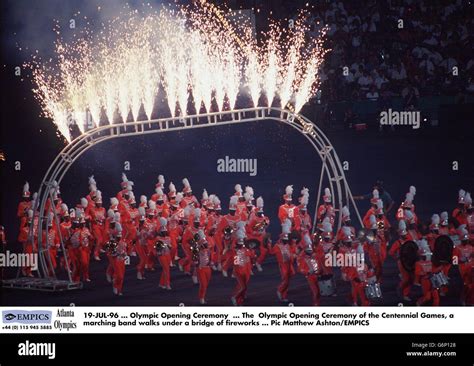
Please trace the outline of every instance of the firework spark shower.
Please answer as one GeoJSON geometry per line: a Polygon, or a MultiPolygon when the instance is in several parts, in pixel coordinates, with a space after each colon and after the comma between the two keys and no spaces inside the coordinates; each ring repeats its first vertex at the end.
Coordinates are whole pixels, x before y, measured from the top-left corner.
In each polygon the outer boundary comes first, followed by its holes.
{"type": "Polygon", "coordinates": [[[319,89],[318,71],[327,51],[323,46],[325,30],[317,37],[307,37],[306,15],[303,10],[291,27],[273,22],[268,33],[261,36],[262,42],[258,42],[252,35],[252,27],[243,18],[231,23],[226,20],[229,12],[202,1],[198,7],[147,9],[146,14],[136,11],[129,11],[107,23],[98,31],[84,30],[71,42],[62,41],[60,29],[56,29],[58,37],[55,47],[56,58],[43,62],[36,54],[28,65],[32,70],[35,86],[33,90],[42,107],[45,116],[51,118],[64,138],[70,142],[69,124],[75,123],[81,132],[100,124],[125,122],[152,118],[159,90],[164,92],[168,108],[173,116],[234,109],[239,96],[245,95],[253,106],[270,106],[276,103],[283,108],[291,106],[297,113],[319,89]],[[92,125],[86,121],[89,114],[92,118],[92,125]]]}

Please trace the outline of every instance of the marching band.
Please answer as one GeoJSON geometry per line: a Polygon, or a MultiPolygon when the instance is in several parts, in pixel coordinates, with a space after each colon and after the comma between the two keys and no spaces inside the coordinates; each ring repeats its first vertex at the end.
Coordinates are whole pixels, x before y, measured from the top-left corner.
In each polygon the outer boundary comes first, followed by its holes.
{"type": "MultiPolygon", "coordinates": [[[[337,211],[333,205],[331,192],[327,187],[316,213],[318,223],[314,229],[307,209],[309,190],[303,187],[297,205],[293,199],[293,186],[287,186],[278,213],[282,231],[274,245],[268,230],[271,220],[265,215],[263,197],[258,197],[255,201],[253,188],[235,185],[235,193],[230,197],[228,214],[222,214],[220,198],[204,190],[200,201],[194,196],[189,180],[184,177],[182,191],[178,192],[171,182],[165,195],[165,177],[159,174],[154,193],[149,200],[144,195],[140,196],[138,207],[133,190],[134,183],[122,174],[121,190],[111,199],[108,211],[103,205],[102,195],[93,176],[89,178],[89,194],[71,209],[62,201],[59,186],[54,183],[45,210],[49,217],[42,242],[53,270],[69,270],[74,281],[91,281],[89,274],[90,259],[101,261],[106,258],[108,263],[105,275],[112,288],[113,294],[123,295],[125,270],[132,257],[136,257],[136,279],[145,281],[147,272],[155,271],[158,263],[161,268],[160,289],[171,290],[172,268],[177,267],[199,285],[198,296],[200,304],[206,304],[206,294],[213,272],[234,278],[236,282],[231,301],[234,305],[244,305],[248,286],[254,271],[263,272],[265,262],[270,254],[276,257],[281,279],[275,294],[282,303],[289,302],[288,295],[292,277],[299,273],[305,277],[311,292],[313,306],[319,306],[322,296],[336,296],[336,276],[351,284],[350,302],[353,306],[374,304],[383,297],[381,289],[384,265],[388,254],[396,260],[400,274],[399,295],[405,301],[411,301],[412,287],[420,285],[422,294],[416,301],[417,305],[440,305],[440,297],[447,295],[450,285],[450,270],[458,270],[462,281],[461,304],[474,305],[474,208],[470,193],[460,189],[458,203],[450,217],[447,212],[432,215],[430,226],[423,227],[415,211],[416,188],[411,186],[395,215],[398,225],[397,229],[391,227],[377,189],[372,192],[371,206],[363,218],[363,226],[358,233],[352,224],[348,207],[342,207],[340,228],[334,233],[337,211]],[[61,239],[67,255],[61,255],[61,239]],[[342,263],[334,259],[342,257],[342,263]]],[[[37,195],[31,196],[28,183],[23,186],[23,198],[18,206],[17,215],[20,221],[19,241],[24,253],[38,252],[37,227],[39,211],[34,212],[37,195]]],[[[23,267],[22,276],[34,277],[31,268],[23,267]]],[[[2,226],[2,244],[6,243],[2,226]]]]}

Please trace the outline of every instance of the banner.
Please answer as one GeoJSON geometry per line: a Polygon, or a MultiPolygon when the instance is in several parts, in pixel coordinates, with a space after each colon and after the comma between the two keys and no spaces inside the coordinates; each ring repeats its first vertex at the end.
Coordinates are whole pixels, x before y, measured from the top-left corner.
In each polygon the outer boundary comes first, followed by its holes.
{"type": "Polygon", "coordinates": [[[474,314],[470,308],[457,307],[447,308],[410,308],[398,307],[358,308],[336,307],[332,308],[294,307],[253,307],[239,308],[217,307],[45,307],[1,307],[2,318],[1,333],[194,333],[330,333],[437,333],[471,333],[474,322],[474,314]]]}

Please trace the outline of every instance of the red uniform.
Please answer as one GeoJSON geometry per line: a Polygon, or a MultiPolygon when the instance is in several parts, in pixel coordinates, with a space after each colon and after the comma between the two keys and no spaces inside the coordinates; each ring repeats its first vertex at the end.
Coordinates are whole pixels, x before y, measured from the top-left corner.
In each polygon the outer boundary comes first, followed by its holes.
{"type": "Polygon", "coordinates": [[[356,304],[359,298],[361,306],[370,306],[370,302],[367,297],[365,291],[367,284],[369,279],[374,277],[374,272],[370,269],[364,263],[363,268],[354,267],[353,266],[349,276],[351,280],[352,288],[352,299],[354,304],[356,304]]]}
{"type": "Polygon", "coordinates": [[[282,224],[286,219],[289,219],[292,223],[292,227],[294,226],[295,222],[295,218],[299,215],[299,211],[298,207],[292,204],[283,203],[279,208],[278,215],[279,220],[282,224]]]}
{"type": "Polygon", "coordinates": [[[217,232],[215,236],[216,244],[218,248],[222,248],[221,256],[222,264],[222,269],[225,273],[230,269],[233,263],[233,254],[232,250],[235,242],[234,239],[234,235],[228,237],[225,233],[226,228],[230,228],[235,231],[240,218],[236,215],[226,214],[228,215],[223,216],[219,223],[217,228],[217,232]]]}
{"type": "Polygon", "coordinates": [[[390,255],[397,260],[398,267],[401,275],[402,276],[401,280],[400,285],[401,290],[404,297],[408,297],[412,286],[414,281],[414,274],[406,270],[402,264],[400,260],[400,250],[402,245],[407,241],[412,239],[405,238],[407,239],[399,239],[393,243],[389,251],[390,255]]]}
{"type": "Polygon", "coordinates": [[[31,201],[21,201],[18,206],[17,213],[17,217],[20,218],[25,217],[29,209],[31,209],[32,203],[31,201]]]}
{"type": "Polygon", "coordinates": [[[202,304],[205,302],[207,290],[211,277],[212,272],[211,269],[213,259],[212,258],[212,251],[208,248],[201,248],[196,262],[195,263],[197,270],[197,275],[199,282],[199,298],[202,304]]]}
{"type": "Polygon", "coordinates": [[[270,249],[270,254],[274,254],[276,257],[279,265],[280,273],[282,281],[278,288],[278,293],[282,300],[286,300],[288,292],[290,277],[295,274],[293,263],[295,255],[295,247],[288,244],[283,244],[280,240],[277,244],[270,249]]]}
{"type": "Polygon", "coordinates": [[[47,233],[43,231],[43,235],[42,239],[44,247],[48,249],[50,261],[52,269],[48,268],[49,275],[52,276],[54,275],[54,271],[58,265],[56,260],[57,256],[57,249],[59,248],[60,244],[59,238],[56,231],[53,227],[50,227],[47,232],[47,233]]]}
{"type": "Polygon", "coordinates": [[[90,242],[93,238],[90,232],[86,227],[75,229],[71,237],[71,249],[72,259],[74,263],[73,281],[78,282],[82,279],[89,282],[89,270],[90,248],[90,242]]]}
{"type": "Polygon", "coordinates": [[[250,239],[258,240],[259,244],[260,252],[256,262],[259,265],[263,264],[264,261],[268,252],[268,250],[264,239],[267,236],[266,229],[269,226],[270,222],[269,218],[266,216],[261,217],[256,215],[252,215],[252,217],[249,222],[246,226],[246,231],[247,239],[252,240],[250,239]]]}
{"type": "Polygon", "coordinates": [[[89,212],[91,219],[92,234],[94,238],[95,245],[94,250],[94,255],[96,258],[100,256],[100,251],[105,243],[106,242],[105,231],[106,212],[105,208],[101,207],[96,207],[95,205],[90,207],[89,212]]]}
{"type": "Polygon", "coordinates": [[[248,249],[244,247],[242,247],[235,250],[234,261],[234,273],[237,283],[233,293],[233,300],[236,305],[242,305],[245,299],[251,274],[250,275],[251,262],[255,255],[248,249]]]}
{"type": "Polygon", "coordinates": [[[171,242],[171,246],[170,253],[172,260],[176,260],[179,259],[178,254],[178,242],[183,233],[182,225],[181,227],[180,222],[182,213],[182,209],[180,209],[175,212],[171,214],[168,220],[168,230],[171,242]]]}
{"type": "Polygon", "coordinates": [[[186,196],[181,200],[180,205],[181,208],[185,208],[186,206],[191,205],[195,208],[199,208],[200,206],[199,202],[195,196],[193,195],[189,196],[186,196]]]}
{"type": "Polygon", "coordinates": [[[303,253],[298,257],[297,263],[299,272],[304,275],[307,281],[311,291],[312,295],[312,300],[313,306],[320,306],[320,292],[318,280],[318,277],[321,273],[322,269],[322,265],[318,256],[314,253],[307,255],[303,253]]]}
{"type": "Polygon", "coordinates": [[[112,256],[113,270],[113,290],[115,294],[121,295],[122,293],[125,273],[125,269],[127,256],[127,245],[125,241],[121,239],[118,243],[116,253],[112,256]]]}
{"type": "Polygon", "coordinates": [[[378,281],[381,282],[382,278],[382,274],[383,264],[386,258],[386,251],[387,243],[383,235],[378,234],[375,238],[374,242],[368,242],[368,241],[364,243],[364,251],[368,252],[369,258],[371,263],[374,268],[376,276],[378,281]]]}
{"type": "Polygon", "coordinates": [[[146,219],[143,223],[141,227],[139,227],[137,237],[137,242],[135,247],[138,255],[139,262],[136,267],[137,271],[137,277],[143,279],[145,272],[145,268],[147,264],[149,255],[148,250],[148,241],[150,233],[150,222],[146,219]]]}
{"type": "Polygon", "coordinates": [[[432,306],[439,306],[440,301],[438,289],[434,288],[433,287],[430,280],[430,276],[435,273],[441,270],[441,268],[434,268],[433,263],[429,260],[418,260],[415,265],[415,283],[421,285],[423,293],[423,295],[417,302],[418,305],[423,305],[432,300],[432,306]]]}
{"type": "Polygon", "coordinates": [[[469,292],[470,287],[472,287],[472,263],[473,261],[472,256],[474,252],[473,246],[468,243],[463,243],[456,246],[453,251],[453,256],[457,259],[460,275],[463,282],[463,290],[461,294],[461,300],[466,303],[467,295],[469,292]]]}
{"type": "Polygon", "coordinates": [[[160,287],[170,289],[170,268],[172,260],[170,253],[171,242],[169,236],[160,236],[156,238],[156,241],[162,241],[165,245],[161,248],[157,249],[157,254],[160,264],[162,268],[162,271],[160,279],[160,287]]]}
{"type": "Polygon", "coordinates": [[[186,274],[191,274],[191,269],[193,262],[192,258],[192,254],[190,245],[190,241],[194,239],[195,235],[199,232],[199,228],[195,228],[191,223],[184,231],[182,239],[182,248],[186,256],[179,261],[180,269],[181,267],[186,274]]]}

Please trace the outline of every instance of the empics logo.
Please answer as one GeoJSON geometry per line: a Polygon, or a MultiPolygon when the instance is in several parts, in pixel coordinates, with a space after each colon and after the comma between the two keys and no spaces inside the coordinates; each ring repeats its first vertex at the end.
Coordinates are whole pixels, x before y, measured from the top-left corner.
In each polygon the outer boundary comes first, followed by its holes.
{"type": "Polygon", "coordinates": [[[3,323],[10,323],[31,324],[35,324],[42,323],[51,324],[52,312],[50,311],[36,311],[14,310],[6,310],[2,311],[2,315],[3,323]]]}
{"type": "Polygon", "coordinates": [[[46,356],[50,359],[55,359],[55,343],[38,343],[30,342],[27,340],[23,343],[18,343],[18,356],[46,356]]]}

